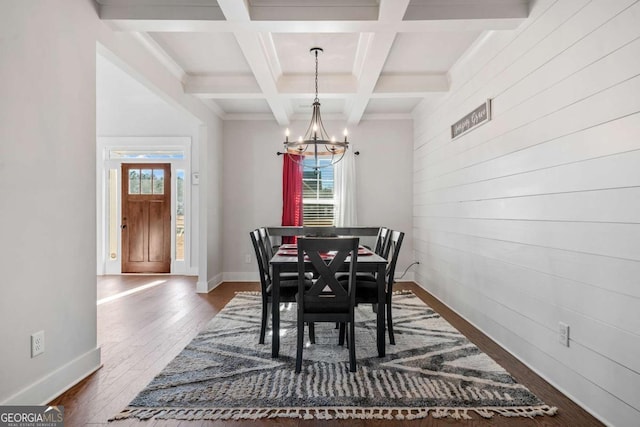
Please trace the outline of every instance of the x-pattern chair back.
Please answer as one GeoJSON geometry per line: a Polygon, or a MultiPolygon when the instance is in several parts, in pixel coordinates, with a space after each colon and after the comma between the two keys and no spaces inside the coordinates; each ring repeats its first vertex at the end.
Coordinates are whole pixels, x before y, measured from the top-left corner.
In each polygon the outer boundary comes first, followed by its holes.
{"type": "Polygon", "coordinates": [[[338,297],[347,298],[347,292],[336,278],[336,274],[342,267],[346,259],[350,254],[350,250],[338,250],[329,261],[329,264],[326,264],[322,254],[327,252],[326,246],[322,249],[318,249],[314,250],[310,248],[299,250],[298,254],[299,262],[304,262],[304,256],[307,255],[314,269],[317,273],[319,277],[313,285],[306,293],[308,296],[317,297],[323,294],[327,294],[327,288],[330,288],[330,293],[338,297]]]}
{"type": "Polygon", "coordinates": [[[358,238],[298,238],[298,292],[296,299],[298,305],[296,371],[300,373],[302,364],[304,322],[336,322],[341,324],[340,331],[339,344],[344,341],[345,324],[349,326],[349,370],[354,373],[356,369],[355,354],[355,334],[354,317],[355,295],[355,273],[357,269],[358,238]],[[318,277],[311,287],[305,289],[303,281],[304,274],[308,266],[307,257],[318,277]],[[349,264],[349,276],[347,281],[341,283],[336,277],[336,273],[342,269],[348,256],[352,257],[349,264]]]}

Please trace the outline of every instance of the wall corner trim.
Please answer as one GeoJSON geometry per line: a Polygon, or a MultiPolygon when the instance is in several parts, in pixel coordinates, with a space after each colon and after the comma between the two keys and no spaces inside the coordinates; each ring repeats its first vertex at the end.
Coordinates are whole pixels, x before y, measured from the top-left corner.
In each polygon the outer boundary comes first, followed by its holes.
{"type": "Polygon", "coordinates": [[[47,374],[35,382],[29,385],[4,401],[0,403],[0,405],[45,405],[93,373],[101,367],[101,347],[96,347],[47,374]]]}

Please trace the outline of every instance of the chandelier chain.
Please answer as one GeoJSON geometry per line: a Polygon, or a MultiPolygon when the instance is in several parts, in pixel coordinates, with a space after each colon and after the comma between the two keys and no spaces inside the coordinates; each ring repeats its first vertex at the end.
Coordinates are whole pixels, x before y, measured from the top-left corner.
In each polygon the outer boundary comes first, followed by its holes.
{"type": "Polygon", "coordinates": [[[318,52],[316,49],[315,54],[315,100],[313,101],[317,102],[319,101],[318,96],[318,52]]]}

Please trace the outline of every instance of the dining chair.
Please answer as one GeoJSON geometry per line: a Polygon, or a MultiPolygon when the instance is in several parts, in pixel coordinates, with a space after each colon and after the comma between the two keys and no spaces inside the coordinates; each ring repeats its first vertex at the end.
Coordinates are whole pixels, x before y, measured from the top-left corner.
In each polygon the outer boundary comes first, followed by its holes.
{"type": "MultiPolygon", "coordinates": [[[[387,328],[389,335],[390,344],[395,345],[395,340],[393,328],[392,307],[392,300],[395,271],[397,262],[404,236],[404,232],[389,230],[388,245],[387,253],[385,257],[388,261],[387,268],[385,272],[385,299],[387,323],[387,328]]],[[[377,282],[375,277],[362,277],[358,276],[356,283],[356,304],[377,304],[377,282]]]]}
{"type": "Polygon", "coordinates": [[[357,258],[359,242],[359,238],[305,238],[298,238],[298,290],[296,295],[297,309],[297,347],[295,372],[300,373],[302,366],[302,360],[304,344],[304,324],[316,322],[336,322],[340,324],[340,345],[344,340],[344,325],[348,325],[349,330],[347,334],[349,353],[349,368],[351,372],[356,372],[355,347],[355,327],[354,318],[355,296],[355,273],[357,269],[357,258]],[[317,274],[317,278],[310,287],[306,287],[304,274],[307,268],[307,262],[311,263],[312,268],[317,274]],[[346,258],[350,256],[349,269],[349,275],[347,281],[338,281],[335,274],[344,266],[346,258]]]}
{"type": "MultiPolygon", "coordinates": [[[[264,344],[266,332],[266,328],[272,301],[272,280],[269,262],[271,258],[269,255],[263,240],[261,238],[259,228],[249,232],[256,256],[260,278],[262,306],[261,328],[260,329],[259,344],[264,344]]],[[[287,280],[281,277],[280,284],[280,302],[295,302],[295,296],[298,290],[297,273],[295,277],[287,280]]],[[[310,280],[304,280],[307,286],[311,285],[310,280]]]]}
{"type": "Polygon", "coordinates": [[[389,245],[390,229],[386,227],[380,227],[378,234],[376,238],[374,249],[373,252],[387,259],[389,249],[389,245]]]}

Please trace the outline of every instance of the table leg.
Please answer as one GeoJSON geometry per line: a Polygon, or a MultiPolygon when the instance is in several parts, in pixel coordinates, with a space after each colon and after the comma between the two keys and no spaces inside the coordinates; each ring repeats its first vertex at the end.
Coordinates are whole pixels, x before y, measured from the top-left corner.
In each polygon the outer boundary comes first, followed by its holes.
{"type": "Polygon", "coordinates": [[[386,328],[385,315],[386,311],[385,304],[386,299],[385,286],[385,266],[381,264],[378,268],[377,278],[378,298],[377,323],[377,344],[379,357],[385,357],[385,326],[386,328]]]}
{"type": "Polygon", "coordinates": [[[275,358],[279,356],[279,323],[280,319],[279,308],[280,267],[276,265],[273,266],[272,289],[272,357],[275,358]]]}

